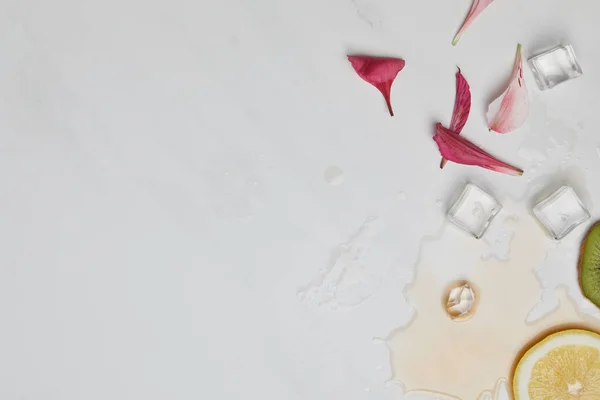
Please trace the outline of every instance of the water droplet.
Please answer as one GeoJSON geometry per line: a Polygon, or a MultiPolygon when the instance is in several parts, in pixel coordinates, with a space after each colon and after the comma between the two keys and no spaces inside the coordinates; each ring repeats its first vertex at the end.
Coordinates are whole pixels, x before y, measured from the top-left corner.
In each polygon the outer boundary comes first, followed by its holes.
{"type": "Polygon", "coordinates": [[[336,166],[330,166],[325,169],[324,174],[324,178],[327,183],[334,186],[342,184],[344,180],[344,173],[342,169],[336,166]]]}
{"type": "Polygon", "coordinates": [[[435,203],[436,207],[440,208],[443,206],[443,202],[442,199],[437,199],[435,203]]]}
{"type": "Polygon", "coordinates": [[[364,390],[364,391],[368,393],[372,390],[368,387],[365,387],[364,390]]]}
{"type": "Polygon", "coordinates": [[[403,201],[405,201],[407,198],[408,197],[406,193],[401,191],[399,192],[398,192],[397,196],[398,200],[403,201]]]}
{"type": "Polygon", "coordinates": [[[600,156],[600,145],[598,148],[597,146],[596,152],[599,158],[600,156]]]}
{"type": "Polygon", "coordinates": [[[386,340],[382,338],[376,337],[372,339],[373,343],[378,344],[382,344],[386,343],[386,340]]]}

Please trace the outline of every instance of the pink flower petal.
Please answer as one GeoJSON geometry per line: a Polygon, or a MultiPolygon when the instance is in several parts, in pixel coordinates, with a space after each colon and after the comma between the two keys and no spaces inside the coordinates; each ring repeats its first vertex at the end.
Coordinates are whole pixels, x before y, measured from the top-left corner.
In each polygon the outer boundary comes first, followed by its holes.
{"type": "Polygon", "coordinates": [[[456,35],[452,43],[453,46],[456,46],[458,42],[466,30],[468,28],[478,15],[482,13],[484,9],[491,4],[495,0],[474,0],[472,7],[464,22],[462,26],[456,35]]]}
{"type": "Polygon", "coordinates": [[[436,132],[433,138],[437,145],[442,156],[448,160],[460,164],[477,166],[501,173],[518,176],[523,174],[522,170],[501,161],[497,159],[457,133],[443,127],[441,123],[437,123],[436,128],[436,132]]]}
{"type": "Polygon", "coordinates": [[[523,76],[522,66],[521,45],[519,44],[517,50],[517,54],[510,83],[506,91],[489,106],[487,116],[489,130],[500,133],[508,133],[522,126],[529,114],[529,102],[528,93],[523,76]]]}
{"type": "MultiPolygon", "coordinates": [[[[456,89],[455,104],[451,123],[449,129],[454,132],[460,134],[467,121],[470,112],[471,104],[471,95],[470,88],[468,83],[462,74],[460,68],[456,74],[456,89]]],[[[447,161],[443,156],[439,167],[443,169],[447,161]]]]}
{"type": "Polygon", "coordinates": [[[376,87],[384,96],[390,115],[394,116],[391,104],[390,94],[392,84],[397,75],[405,67],[405,61],[401,59],[392,58],[361,56],[350,56],[349,54],[348,59],[357,73],[362,79],[376,87]]]}

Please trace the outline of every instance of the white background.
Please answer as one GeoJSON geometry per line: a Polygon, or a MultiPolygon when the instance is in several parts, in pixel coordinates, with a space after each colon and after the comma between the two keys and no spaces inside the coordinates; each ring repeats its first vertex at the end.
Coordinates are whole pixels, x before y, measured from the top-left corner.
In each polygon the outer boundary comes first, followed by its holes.
{"type": "Polygon", "coordinates": [[[406,322],[410,314],[402,295],[403,281],[415,264],[421,237],[438,231],[458,181],[481,178],[501,196],[524,198],[529,185],[572,174],[589,194],[588,200],[597,197],[599,94],[598,5],[592,0],[497,0],[475,21],[456,48],[449,44],[471,6],[470,0],[193,1],[189,0],[4,0],[0,17],[0,395],[1,399],[337,399],[398,398],[400,392],[383,384],[389,378],[388,351],[372,342],[406,322]],[[486,131],[485,110],[508,82],[518,42],[524,45],[524,56],[557,43],[573,43],[585,76],[544,93],[538,91],[527,66],[525,76],[532,98],[532,116],[522,129],[501,137],[486,131]],[[384,282],[357,306],[334,310],[302,299],[302,292],[328,264],[333,253],[373,215],[380,229],[370,249],[372,264],[384,271],[384,282]],[[473,105],[465,135],[500,157],[527,170],[520,179],[456,164],[439,171],[439,153],[432,139],[434,122],[450,123],[458,64],[472,87],[473,105]],[[391,119],[379,92],[356,76],[345,57],[349,53],[397,56],[408,62],[393,86],[392,101],[396,116],[391,119]],[[343,169],[344,183],[332,187],[322,176],[330,164],[343,169]],[[544,127],[551,122],[555,137],[565,131],[564,152],[554,151],[544,127]],[[537,146],[555,158],[533,156],[537,146]]]}

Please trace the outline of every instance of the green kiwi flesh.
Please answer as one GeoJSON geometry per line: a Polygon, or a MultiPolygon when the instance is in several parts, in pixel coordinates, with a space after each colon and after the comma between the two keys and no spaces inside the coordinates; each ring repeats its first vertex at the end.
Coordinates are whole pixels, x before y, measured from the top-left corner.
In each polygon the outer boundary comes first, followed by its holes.
{"type": "Polygon", "coordinates": [[[585,297],[586,297],[597,306],[600,307],[600,222],[598,222],[588,231],[587,235],[582,244],[580,252],[579,265],[579,275],[581,288],[585,297]]]}

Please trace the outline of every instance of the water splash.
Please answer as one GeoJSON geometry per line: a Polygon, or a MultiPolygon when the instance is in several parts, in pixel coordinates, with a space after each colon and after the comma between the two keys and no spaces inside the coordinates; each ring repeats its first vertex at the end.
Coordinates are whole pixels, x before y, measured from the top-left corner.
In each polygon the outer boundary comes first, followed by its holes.
{"type": "Polygon", "coordinates": [[[514,238],[515,232],[515,226],[518,222],[519,218],[517,214],[513,214],[507,215],[507,210],[506,207],[504,209],[491,224],[482,240],[488,246],[483,251],[480,258],[485,261],[493,258],[499,261],[507,261],[510,257],[511,244],[514,238]]]}
{"type": "Polygon", "coordinates": [[[568,126],[562,122],[549,116],[545,105],[540,98],[534,96],[532,97],[529,123],[531,130],[525,137],[518,151],[518,155],[530,164],[524,166],[528,174],[532,175],[539,171],[539,167],[545,165],[559,162],[560,160],[564,161],[569,159],[576,144],[578,134],[576,129],[568,126]]]}
{"type": "Polygon", "coordinates": [[[378,231],[379,221],[377,217],[368,217],[358,230],[343,243],[338,246],[332,251],[329,264],[321,269],[317,277],[298,293],[300,298],[320,306],[327,305],[332,309],[357,306],[373,295],[377,289],[381,285],[389,267],[386,263],[375,260],[371,257],[371,241],[378,231]]]}

